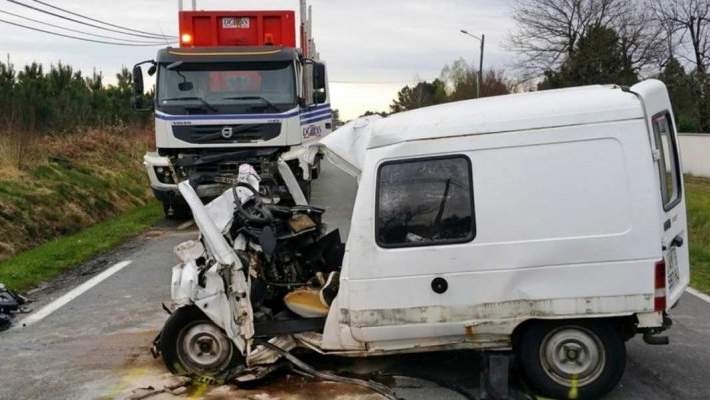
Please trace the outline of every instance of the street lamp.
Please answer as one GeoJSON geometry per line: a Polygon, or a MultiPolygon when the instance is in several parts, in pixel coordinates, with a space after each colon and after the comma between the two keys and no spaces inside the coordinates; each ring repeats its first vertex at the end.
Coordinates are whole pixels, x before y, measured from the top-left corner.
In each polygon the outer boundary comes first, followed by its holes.
{"type": "Polygon", "coordinates": [[[479,37],[468,32],[468,31],[461,29],[460,32],[477,40],[481,42],[480,51],[480,62],[478,74],[477,97],[480,98],[480,87],[483,81],[483,62],[484,52],[485,38],[485,34],[483,34],[479,37]]]}

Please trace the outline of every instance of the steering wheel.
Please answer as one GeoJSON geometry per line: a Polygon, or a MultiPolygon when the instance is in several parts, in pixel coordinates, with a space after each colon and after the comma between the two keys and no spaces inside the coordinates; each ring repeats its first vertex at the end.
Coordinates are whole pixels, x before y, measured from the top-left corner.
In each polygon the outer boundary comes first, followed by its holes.
{"type": "Polygon", "coordinates": [[[247,183],[239,182],[233,189],[236,209],[236,213],[242,220],[251,225],[263,226],[272,223],[274,219],[273,215],[264,202],[262,201],[260,193],[253,187],[247,183]],[[237,187],[243,187],[252,192],[254,196],[242,204],[237,194],[237,187]]]}

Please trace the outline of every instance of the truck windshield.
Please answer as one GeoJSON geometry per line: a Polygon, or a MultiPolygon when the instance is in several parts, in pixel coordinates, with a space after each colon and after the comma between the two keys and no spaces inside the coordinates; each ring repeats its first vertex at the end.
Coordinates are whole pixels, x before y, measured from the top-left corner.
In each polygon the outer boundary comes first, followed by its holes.
{"type": "Polygon", "coordinates": [[[293,65],[289,62],[260,63],[189,63],[161,64],[159,72],[158,84],[157,109],[172,114],[266,113],[283,112],[295,107],[296,101],[295,76],[293,65]]]}

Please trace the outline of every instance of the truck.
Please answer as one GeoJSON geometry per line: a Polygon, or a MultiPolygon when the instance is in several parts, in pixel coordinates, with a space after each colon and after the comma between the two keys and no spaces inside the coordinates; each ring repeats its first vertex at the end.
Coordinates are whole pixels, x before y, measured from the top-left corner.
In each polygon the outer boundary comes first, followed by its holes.
{"type": "Polygon", "coordinates": [[[326,65],[321,62],[311,33],[312,9],[302,0],[300,4],[300,36],[301,48],[297,47],[296,16],[295,11],[199,11],[194,8],[185,11],[179,1],[179,47],[168,47],[160,50],[155,59],[137,63],[133,69],[134,107],[139,110],[154,110],[156,149],[144,155],[144,163],[154,195],[163,203],[166,216],[180,218],[189,215],[189,208],[177,189],[178,182],[188,180],[193,183],[200,198],[208,200],[216,197],[232,184],[242,163],[253,165],[263,181],[260,187],[281,201],[304,205],[309,197],[311,181],[318,176],[320,155],[315,148],[309,145],[332,130],[332,112],[330,104],[326,65]],[[145,99],[143,65],[148,67],[147,74],[155,79],[155,91],[152,103],[145,99]]]}
{"type": "MultiPolygon", "coordinates": [[[[598,399],[615,388],[625,371],[627,341],[638,335],[649,345],[669,344],[663,332],[672,326],[671,313],[690,283],[686,202],[677,130],[667,90],[661,81],[647,80],[630,87],[599,85],[460,101],[382,117],[372,116],[352,121],[319,141],[326,159],[358,180],[347,240],[323,228],[322,215],[334,205],[282,207],[262,197],[252,170],[245,164],[240,184],[204,206],[186,181],[179,188],[192,208],[202,236],[175,248],[181,263],[173,269],[171,292],[174,307],[155,344],[169,370],[182,375],[242,380],[255,379],[277,368],[282,358],[310,376],[322,376],[294,358],[298,348],[332,356],[363,357],[432,351],[478,350],[513,358],[506,366],[517,365],[532,392],[548,398],[598,399]],[[201,346],[191,346],[193,338],[201,338],[201,346]]],[[[496,361],[498,371],[507,363],[496,361]]]]}

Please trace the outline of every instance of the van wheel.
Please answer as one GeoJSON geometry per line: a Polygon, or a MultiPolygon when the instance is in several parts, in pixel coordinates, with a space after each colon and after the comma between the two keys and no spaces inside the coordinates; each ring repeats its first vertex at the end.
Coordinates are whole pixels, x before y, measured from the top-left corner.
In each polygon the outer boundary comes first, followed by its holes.
{"type": "Polygon", "coordinates": [[[558,399],[596,399],[611,391],[619,382],[624,372],[626,360],[625,344],[620,332],[608,321],[600,320],[579,320],[577,321],[545,321],[535,322],[526,328],[522,335],[517,351],[518,358],[528,383],[542,395],[558,399]]]}
{"type": "Polygon", "coordinates": [[[227,336],[224,331],[213,323],[197,308],[192,306],[178,308],[168,319],[161,332],[159,346],[166,367],[174,374],[196,377],[216,377],[237,365],[243,359],[237,348],[227,336]]]}

